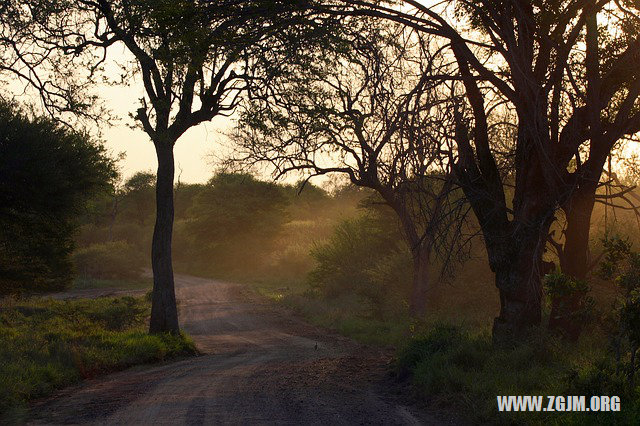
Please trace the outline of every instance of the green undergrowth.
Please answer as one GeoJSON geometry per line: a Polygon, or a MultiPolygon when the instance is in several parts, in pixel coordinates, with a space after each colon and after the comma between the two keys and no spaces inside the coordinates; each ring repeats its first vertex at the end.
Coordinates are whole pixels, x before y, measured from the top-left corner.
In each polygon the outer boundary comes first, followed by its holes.
{"type": "Polygon", "coordinates": [[[255,290],[272,301],[290,308],[312,323],[332,330],[363,343],[396,348],[398,352],[396,367],[400,380],[408,380],[417,397],[425,401],[430,408],[443,413],[456,413],[456,419],[473,424],[559,424],[582,425],[612,424],[627,425],[636,424],[640,416],[640,387],[631,384],[624,373],[615,367],[607,339],[600,331],[585,333],[577,343],[568,343],[542,330],[532,333],[528,339],[514,346],[497,346],[492,343],[490,328],[475,321],[456,320],[453,316],[444,323],[435,315],[418,324],[404,315],[379,315],[361,299],[352,296],[327,299],[316,296],[300,283],[262,282],[252,284],[255,290]],[[605,413],[583,412],[498,412],[497,395],[544,395],[544,407],[548,402],[547,395],[570,396],[585,396],[587,401],[594,395],[617,396],[621,398],[621,411],[605,413]]]}
{"type": "Polygon", "coordinates": [[[28,401],[51,393],[56,389],[92,377],[138,364],[162,361],[179,356],[196,354],[195,346],[190,338],[184,335],[149,335],[146,331],[150,307],[146,298],[121,297],[117,298],[81,299],[66,301],[57,301],[49,299],[22,299],[6,298],[0,301],[0,396],[0,420],[12,422],[18,421],[25,416],[28,401]]]}
{"type": "MultiPolygon", "coordinates": [[[[400,375],[410,379],[419,395],[435,408],[453,409],[473,424],[636,424],[640,414],[640,388],[629,383],[624,375],[616,372],[601,336],[593,335],[584,337],[577,344],[569,344],[542,332],[532,334],[527,341],[508,347],[493,346],[489,332],[471,332],[456,326],[440,325],[413,339],[398,353],[397,366],[400,375]],[[497,395],[585,395],[587,402],[592,395],[620,396],[621,400],[621,412],[598,413],[556,412],[498,412],[497,395]]],[[[549,402],[545,397],[543,407],[549,402]]]]}
{"type": "Polygon", "coordinates": [[[422,321],[418,322],[410,318],[406,309],[382,311],[365,299],[356,295],[343,295],[329,299],[319,296],[306,284],[294,281],[288,282],[263,281],[251,283],[252,288],[263,296],[277,303],[288,307],[313,324],[333,330],[345,336],[365,344],[388,347],[399,349],[405,346],[416,336],[429,330],[444,317],[451,323],[465,327],[478,327],[483,323],[475,318],[467,319],[440,311],[433,311],[422,321]]]}
{"type": "Polygon", "coordinates": [[[74,280],[70,290],[106,289],[123,290],[138,290],[151,289],[153,284],[152,278],[120,279],[105,279],[85,278],[79,277],[74,280]]]}
{"type": "Polygon", "coordinates": [[[284,284],[272,282],[252,283],[253,288],[261,295],[277,303],[288,307],[311,323],[337,332],[362,343],[380,346],[398,347],[407,342],[411,335],[414,327],[406,316],[401,313],[387,315],[383,317],[376,315],[371,306],[364,300],[354,295],[344,296],[328,299],[312,295],[308,287],[302,284],[294,282],[284,284]]]}

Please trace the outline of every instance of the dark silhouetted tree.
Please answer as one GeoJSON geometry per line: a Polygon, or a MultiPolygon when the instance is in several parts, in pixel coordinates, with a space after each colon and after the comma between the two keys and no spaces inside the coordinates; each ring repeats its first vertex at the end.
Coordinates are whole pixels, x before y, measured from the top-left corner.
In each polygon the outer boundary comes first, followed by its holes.
{"type": "Polygon", "coordinates": [[[78,224],[78,219],[91,197],[99,191],[107,191],[116,175],[114,163],[107,155],[102,145],[93,141],[86,135],[55,124],[52,120],[44,118],[31,118],[12,104],[0,102],[0,293],[23,291],[49,291],[61,289],[70,284],[73,274],[71,255],[74,245],[73,237],[78,224]]]}
{"type": "Polygon", "coordinates": [[[453,122],[447,102],[450,91],[437,77],[445,66],[434,42],[395,25],[381,25],[379,21],[364,18],[350,21],[343,32],[342,45],[323,51],[314,64],[290,62],[286,73],[267,87],[269,93],[255,94],[239,123],[236,139],[239,145],[238,160],[242,162],[265,162],[273,166],[277,177],[296,172],[310,177],[334,173],[347,175],[353,184],[375,190],[396,214],[413,259],[413,287],[409,311],[418,318],[424,316],[433,257],[439,256],[447,267],[463,252],[464,240],[461,236],[465,204],[461,193],[455,194],[455,185],[444,152],[450,151],[452,140],[447,137],[447,126],[453,122]]]}
{"type": "Polygon", "coordinates": [[[577,237],[567,228],[565,254],[582,263],[593,197],[607,157],[617,141],[640,130],[640,115],[637,108],[640,82],[636,63],[640,53],[640,41],[637,30],[628,30],[637,26],[637,7],[634,2],[567,0],[554,0],[535,2],[515,0],[492,0],[444,2],[432,7],[414,0],[400,1],[405,7],[374,1],[345,0],[327,4],[336,13],[363,14],[387,18],[424,33],[438,35],[447,41],[458,71],[446,77],[459,79],[466,98],[459,115],[456,148],[451,157],[457,178],[472,206],[482,228],[490,265],[496,276],[496,285],[500,292],[501,310],[494,322],[494,337],[498,340],[508,340],[541,322],[541,277],[544,271],[542,258],[555,214],[561,206],[579,217],[577,237]],[[506,190],[510,184],[498,166],[499,145],[491,138],[490,125],[496,109],[491,106],[496,97],[513,108],[517,117],[517,135],[513,167],[514,189],[506,190]],[[607,19],[608,28],[598,26],[599,16],[607,19]],[[571,171],[572,159],[579,165],[571,171]],[[445,13],[445,7],[456,14],[445,13]]]}
{"type": "Polygon", "coordinates": [[[82,68],[93,74],[104,63],[107,49],[116,44],[125,48],[133,59],[123,67],[122,82],[129,82],[134,75],[139,76],[144,89],[144,95],[133,117],[150,138],[156,149],[158,164],[156,183],[156,208],[157,214],[152,243],[152,264],[154,283],[150,332],[180,332],[175,297],[171,247],[174,215],[174,165],[173,148],[178,139],[190,128],[219,116],[231,114],[249,84],[264,84],[268,79],[256,77],[252,52],[263,49],[293,52],[305,43],[304,31],[314,34],[316,24],[298,2],[264,0],[246,1],[225,0],[216,2],[153,0],[45,0],[34,4],[22,1],[23,10],[30,11],[30,31],[44,49],[65,53],[71,61],[85,60],[82,68]],[[299,33],[291,34],[292,28],[300,29],[299,33]]]}

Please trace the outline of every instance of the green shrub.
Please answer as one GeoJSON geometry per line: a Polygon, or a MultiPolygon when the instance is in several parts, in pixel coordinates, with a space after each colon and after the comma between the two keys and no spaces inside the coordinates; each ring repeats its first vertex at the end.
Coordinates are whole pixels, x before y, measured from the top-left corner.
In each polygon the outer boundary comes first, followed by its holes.
{"type": "Polygon", "coordinates": [[[609,334],[614,357],[617,364],[617,371],[624,370],[631,385],[635,384],[636,374],[638,369],[640,350],[640,254],[632,249],[632,245],[627,240],[616,237],[611,238],[605,237],[603,244],[605,248],[605,259],[602,263],[600,273],[603,278],[614,279],[618,292],[611,311],[606,318],[605,327],[609,334]]]}
{"type": "Polygon", "coordinates": [[[125,279],[138,278],[146,257],[131,245],[123,241],[110,242],[90,245],[90,246],[76,250],[74,254],[74,260],[78,274],[84,278],[107,279],[125,279]]]}
{"type": "Polygon", "coordinates": [[[317,267],[309,274],[309,280],[312,286],[316,288],[327,298],[334,298],[342,294],[371,292],[373,287],[378,286],[370,278],[367,272],[374,265],[381,252],[386,253],[388,242],[369,216],[363,215],[356,218],[346,220],[338,225],[330,239],[326,243],[316,245],[311,252],[312,257],[317,261],[317,267]]]}
{"type": "Polygon", "coordinates": [[[579,336],[586,324],[593,320],[595,309],[595,301],[589,294],[591,287],[585,280],[578,280],[557,270],[545,276],[544,281],[547,296],[551,303],[551,308],[549,322],[549,328],[560,332],[563,336],[569,340],[576,340],[579,336]]]}
{"type": "Polygon", "coordinates": [[[552,273],[545,276],[544,282],[546,289],[546,294],[552,299],[570,296],[577,294],[581,295],[589,293],[590,288],[587,282],[582,280],[577,280],[558,271],[552,273]]]}
{"type": "Polygon", "coordinates": [[[399,311],[406,302],[411,280],[411,258],[399,235],[394,221],[385,215],[370,211],[355,218],[345,220],[336,227],[332,236],[324,243],[315,245],[310,254],[316,262],[316,267],[308,274],[309,285],[325,298],[334,299],[342,295],[355,294],[366,300],[372,307],[374,316],[383,316],[388,313],[399,311]]]}

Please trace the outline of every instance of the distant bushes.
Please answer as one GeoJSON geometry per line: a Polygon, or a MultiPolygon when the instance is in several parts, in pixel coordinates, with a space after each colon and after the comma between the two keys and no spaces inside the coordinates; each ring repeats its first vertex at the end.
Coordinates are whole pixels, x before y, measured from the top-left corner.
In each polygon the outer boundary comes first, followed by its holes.
{"type": "Polygon", "coordinates": [[[177,244],[182,250],[176,250],[177,263],[187,266],[200,273],[222,276],[232,276],[251,275],[252,270],[265,268],[268,256],[273,250],[277,236],[288,219],[288,209],[289,201],[285,187],[269,182],[261,181],[248,174],[235,174],[221,173],[214,176],[193,198],[193,204],[187,211],[188,218],[180,228],[181,233],[177,238],[177,244]]]}
{"type": "Polygon", "coordinates": [[[399,236],[395,220],[383,211],[369,210],[357,217],[346,220],[338,224],[330,238],[323,243],[316,245],[311,251],[311,255],[316,262],[315,268],[309,273],[308,280],[311,287],[320,295],[328,299],[351,295],[358,295],[371,306],[372,314],[379,316],[401,310],[408,294],[412,271],[410,255],[408,249],[399,236]]]}
{"type": "MultiPolygon", "coordinates": [[[[303,186],[270,182],[245,173],[221,173],[216,173],[206,184],[190,184],[178,183],[175,187],[175,219],[172,250],[175,270],[185,273],[241,281],[267,281],[302,282],[314,263],[309,253],[314,242],[325,239],[338,221],[354,215],[359,201],[366,196],[366,192],[354,187],[339,187],[330,193],[308,182],[303,186]]],[[[75,261],[78,274],[94,276],[122,276],[115,266],[120,265],[128,270],[121,271],[127,276],[133,262],[125,262],[129,258],[138,259],[133,248],[144,257],[143,265],[147,265],[155,214],[154,176],[147,172],[139,172],[114,189],[113,193],[103,194],[93,199],[83,218],[75,240],[77,244],[75,261]],[[109,252],[122,251],[122,257],[109,252]]]]}
{"type": "Polygon", "coordinates": [[[83,278],[108,279],[134,279],[139,277],[141,273],[141,269],[147,262],[146,256],[137,249],[128,243],[123,241],[116,241],[103,243],[95,244],[76,250],[74,254],[74,261],[79,276],[83,278]]]}
{"type": "Polygon", "coordinates": [[[194,354],[195,350],[193,343],[186,336],[152,335],[146,334],[146,320],[150,312],[149,302],[144,298],[123,297],[88,300],[58,301],[36,299],[28,300],[3,299],[0,303],[0,399],[0,423],[18,423],[25,414],[26,402],[33,398],[45,396],[55,389],[85,378],[127,367],[135,364],[159,361],[184,354],[194,354]]]}

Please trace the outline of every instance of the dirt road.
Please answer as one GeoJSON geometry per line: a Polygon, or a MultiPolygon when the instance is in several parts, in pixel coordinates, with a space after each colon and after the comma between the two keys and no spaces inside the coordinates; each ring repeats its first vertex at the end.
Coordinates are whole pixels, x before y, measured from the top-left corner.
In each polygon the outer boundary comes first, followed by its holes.
{"type": "Polygon", "coordinates": [[[177,295],[179,300],[181,325],[194,339],[203,356],[152,367],[140,367],[86,382],[81,385],[64,390],[53,398],[34,405],[34,424],[68,424],[85,423],[126,425],[147,424],[292,424],[338,425],[343,424],[409,424],[432,423],[433,419],[418,416],[385,395],[381,384],[388,355],[311,326],[256,297],[242,294],[242,286],[186,276],[176,276],[177,295]]]}

